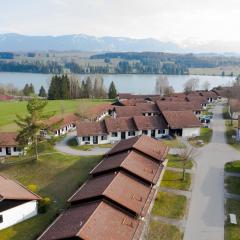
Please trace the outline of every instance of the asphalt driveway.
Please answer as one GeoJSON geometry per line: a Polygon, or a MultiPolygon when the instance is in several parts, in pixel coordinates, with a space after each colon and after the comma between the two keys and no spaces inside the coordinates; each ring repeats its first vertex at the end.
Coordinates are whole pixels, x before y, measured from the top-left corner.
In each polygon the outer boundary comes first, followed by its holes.
{"type": "Polygon", "coordinates": [[[222,116],[222,110],[223,106],[218,105],[213,109],[214,117],[212,122],[213,136],[211,143],[199,149],[195,159],[197,164],[194,186],[190,206],[188,219],[185,231],[184,240],[224,240],[224,164],[227,162],[240,159],[240,153],[228,145],[226,143],[224,133],[225,125],[222,116]]]}

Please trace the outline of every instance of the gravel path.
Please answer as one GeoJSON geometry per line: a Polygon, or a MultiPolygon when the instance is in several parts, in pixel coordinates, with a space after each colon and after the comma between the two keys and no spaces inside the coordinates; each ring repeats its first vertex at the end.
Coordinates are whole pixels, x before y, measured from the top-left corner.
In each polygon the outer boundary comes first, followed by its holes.
{"type": "Polygon", "coordinates": [[[192,193],[192,197],[190,205],[189,214],[184,237],[184,240],[224,240],[224,192],[224,164],[230,161],[240,159],[240,153],[228,145],[226,143],[224,134],[225,126],[222,116],[222,105],[218,105],[213,109],[214,115],[212,124],[213,132],[213,137],[211,143],[199,149],[196,158],[195,158],[197,165],[195,173],[196,174],[194,187],[192,193]]]}
{"type": "Polygon", "coordinates": [[[56,143],[55,148],[58,151],[66,154],[80,156],[91,156],[102,155],[109,151],[111,149],[109,148],[104,148],[96,147],[88,151],[84,151],[75,149],[72,148],[67,145],[68,140],[76,136],[76,132],[74,131],[75,132],[71,132],[61,141],[56,143]]]}

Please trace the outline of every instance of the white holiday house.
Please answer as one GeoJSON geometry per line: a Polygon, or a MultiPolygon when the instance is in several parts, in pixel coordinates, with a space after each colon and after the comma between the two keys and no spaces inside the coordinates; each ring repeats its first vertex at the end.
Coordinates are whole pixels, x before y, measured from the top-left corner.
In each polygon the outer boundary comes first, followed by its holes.
{"type": "Polygon", "coordinates": [[[4,229],[13,225],[21,222],[37,215],[38,211],[38,202],[41,198],[37,195],[29,190],[19,183],[0,175],[0,230],[4,229]]]}

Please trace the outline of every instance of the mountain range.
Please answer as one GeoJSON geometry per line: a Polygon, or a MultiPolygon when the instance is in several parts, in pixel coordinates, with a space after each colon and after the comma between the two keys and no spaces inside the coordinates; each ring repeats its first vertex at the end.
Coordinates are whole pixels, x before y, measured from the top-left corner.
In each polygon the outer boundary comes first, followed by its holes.
{"type": "Polygon", "coordinates": [[[173,42],[166,42],[157,40],[152,38],[138,39],[122,37],[113,37],[109,36],[103,37],[97,37],[81,34],[54,36],[32,36],[13,33],[9,33],[5,34],[0,34],[0,51],[66,51],[79,51],[102,52],[140,52],[144,51],[178,53],[187,53],[191,52],[196,53],[223,53],[240,52],[240,47],[238,43],[227,43],[219,41],[205,42],[201,42],[192,40],[186,40],[181,44],[177,44],[173,42]]]}

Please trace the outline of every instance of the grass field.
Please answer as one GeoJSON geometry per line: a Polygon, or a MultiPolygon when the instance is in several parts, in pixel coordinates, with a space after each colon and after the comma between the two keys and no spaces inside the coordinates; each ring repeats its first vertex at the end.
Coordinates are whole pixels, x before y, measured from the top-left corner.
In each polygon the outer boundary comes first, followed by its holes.
{"type": "Polygon", "coordinates": [[[66,201],[88,177],[88,173],[95,165],[99,163],[102,157],[84,157],[64,155],[56,152],[49,152],[51,154],[41,155],[39,161],[21,165],[17,165],[0,171],[0,174],[3,174],[11,178],[16,179],[26,186],[33,184],[38,186],[37,193],[43,197],[49,197],[51,200],[51,204],[47,212],[39,215],[31,219],[4,230],[0,231],[0,240],[34,240],[52,222],[60,211],[66,207],[66,201]]]}
{"type": "MultiPolygon", "coordinates": [[[[1,111],[0,120],[0,131],[14,131],[16,130],[16,126],[14,122],[16,118],[16,114],[22,115],[26,114],[26,106],[27,102],[25,101],[0,101],[0,113],[1,111]]],[[[56,112],[56,115],[65,114],[66,114],[77,111],[77,109],[81,107],[82,104],[86,104],[90,107],[99,104],[110,101],[111,100],[97,99],[83,99],[79,100],[53,100],[49,101],[47,106],[46,107],[46,112],[56,112]]]]}
{"type": "Polygon", "coordinates": [[[227,199],[225,205],[225,209],[227,218],[225,222],[224,240],[239,240],[240,238],[240,201],[233,200],[231,199],[227,199]],[[229,222],[229,214],[231,213],[236,214],[237,218],[237,225],[234,225],[229,222]]]}
{"type": "Polygon", "coordinates": [[[238,66],[222,66],[224,67],[207,68],[189,68],[189,74],[192,75],[206,75],[221,76],[223,71],[224,71],[225,75],[228,76],[232,73],[236,76],[239,74],[240,74],[240,67],[238,66]]]}
{"type": "Polygon", "coordinates": [[[191,176],[189,173],[185,173],[185,180],[182,180],[182,172],[178,172],[167,170],[166,170],[163,177],[161,184],[162,187],[173,188],[173,189],[186,190],[186,191],[189,190],[191,183],[191,176]]]}
{"type": "Polygon", "coordinates": [[[240,173],[240,160],[236,160],[236,161],[226,163],[225,166],[225,171],[227,172],[240,173]]]}
{"type": "MultiPolygon", "coordinates": [[[[183,162],[180,158],[179,155],[177,155],[169,154],[167,157],[168,161],[167,166],[170,167],[179,168],[183,168],[183,162]]],[[[190,169],[194,166],[193,165],[192,161],[188,161],[185,167],[186,169],[190,169]]]]}
{"type": "Polygon", "coordinates": [[[157,196],[155,200],[154,205],[152,212],[153,215],[155,215],[172,218],[176,219],[180,219],[184,217],[186,209],[187,201],[186,196],[176,195],[172,193],[162,192],[158,192],[157,196]]]}
{"type": "Polygon", "coordinates": [[[148,240],[181,240],[183,239],[183,235],[177,227],[167,224],[157,221],[151,221],[150,224],[149,229],[149,233],[147,239],[148,240]]]}

